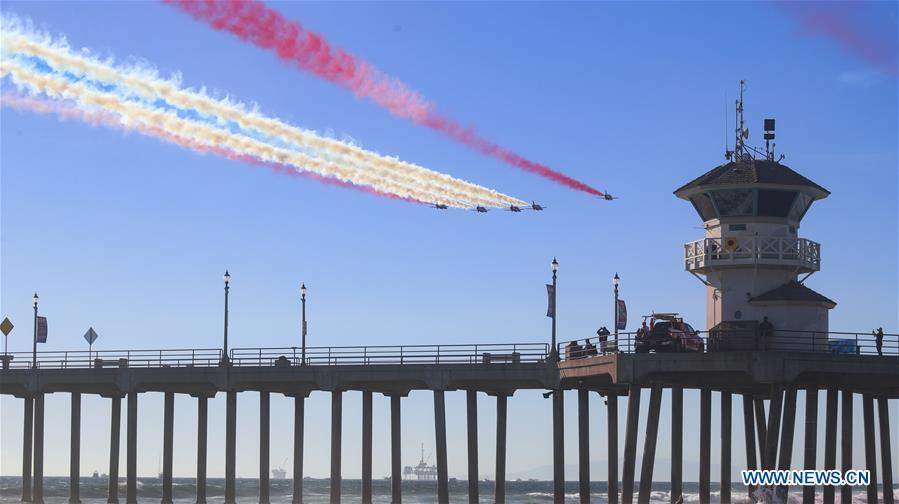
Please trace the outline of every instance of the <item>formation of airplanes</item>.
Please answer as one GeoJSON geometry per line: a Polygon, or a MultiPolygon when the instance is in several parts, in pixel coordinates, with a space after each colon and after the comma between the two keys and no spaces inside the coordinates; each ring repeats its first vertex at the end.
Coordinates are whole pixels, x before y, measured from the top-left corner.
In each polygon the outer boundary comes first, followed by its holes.
{"type": "MultiPolygon", "coordinates": [[[[532,201],[531,205],[522,207],[522,206],[511,205],[507,208],[503,209],[510,212],[518,213],[524,210],[542,211],[547,208],[533,201],[532,201]]],[[[486,213],[490,210],[484,206],[479,205],[469,209],[479,213],[486,213]]],[[[448,210],[448,205],[440,203],[436,203],[430,206],[439,210],[448,210]]],[[[605,191],[602,196],[602,199],[610,201],[618,198],[605,191]]]]}

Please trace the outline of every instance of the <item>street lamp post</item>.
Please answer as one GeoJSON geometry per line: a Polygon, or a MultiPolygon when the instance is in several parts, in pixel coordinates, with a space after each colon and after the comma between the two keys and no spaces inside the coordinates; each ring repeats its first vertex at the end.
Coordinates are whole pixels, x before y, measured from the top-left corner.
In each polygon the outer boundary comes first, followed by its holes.
{"type": "Polygon", "coordinates": [[[614,288],[614,318],[613,322],[614,328],[614,333],[616,344],[618,339],[618,314],[618,302],[619,290],[620,278],[617,272],[616,273],[612,280],[614,288]]]}
{"type": "Polygon", "coordinates": [[[307,333],[306,322],[306,294],[307,290],[305,285],[303,282],[301,285],[301,324],[301,342],[302,348],[301,352],[302,364],[306,365],[306,337],[307,333]]]}
{"type": "Polygon", "coordinates": [[[552,303],[553,307],[552,318],[552,339],[551,356],[554,357],[554,360],[558,360],[559,356],[557,347],[556,324],[556,299],[557,277],[557,272],[559,264],[556,258],[554,256],[551,266],[552,276],[553,296],[552,303]]]}
{"type": "Polygon", "coordinates": [[[36,368],[36,348],[38,337],[38,307],[39,297],[35,291],[33,298],[34,320],[33,348],[33,353],[32,368],[36,368]]]}
{"type": "Polygon", "coordinates": [[[223,276],[224,284],[224,337],[223,350],[222,363],[227,365],[229,360],[228,355],[228,327],[229,323],[228,318],[228,310],[230,274],[227,269],[223,276]]]}

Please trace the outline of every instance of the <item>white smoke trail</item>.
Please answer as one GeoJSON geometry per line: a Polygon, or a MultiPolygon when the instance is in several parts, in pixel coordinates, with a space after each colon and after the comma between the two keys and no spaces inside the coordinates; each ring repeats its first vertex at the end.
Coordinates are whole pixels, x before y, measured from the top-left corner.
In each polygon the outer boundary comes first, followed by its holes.
{"type": "Polygon", "coordinates": [[[523,205],[524,202],[489,189],[411,164],[363,150],[353,145],[320,136],[312,132],[291,126],[281,121],[248,111],[240,104],[227,100],[217,100],[200,93],[181,89],[178,82],[159,79],[154,72],[141,68],[120,69],[89,55],[76,54],[70,50],[64,41],[52,41],[46,36],[37,36],[22,29],[17,21],[4,18],[2,35],[3,51],[9,53],[17,53],[39,58],[58,71],[63,71],[117,86],[117,92],[152,101],[160,98],[181,110],[192,110],[223,125],[233,121],[245,130],[255,131],[270,139],[278,139],[309,154],[370,171],[378,171],[382,178],[391,178],[395,183],[425,186],[427,191],[441,192],[446,198],[473,202],[487,206],[523,205]]]}
{"type": "Polygon", "coordinates": [[[474,204],[470,201],[460,202],[414,188],[404,187],[370,173],[359,172],[291,150],[275,147],[255,139],[212,127],[204,123],[178,117],[173,112],[149,108],[138,103],[126,101],[116,95],[94,91],[81,82],[72,83],[60,77],[35,71],[13,61],[0,61],[0,77],[10,76],[13,82],[27,90],[32,95],[44,94],[53,98],[71,100],[88,109],[98,109],[117,114],[125,127],[136,123],[147,129],[157,128],[171,134],[208,147],[222,147],[240,155],[255,157],[269,162],[291,166],[299,170],[307,170],[326,177],[333,177],[344,182],[369,186],[378,191],[424,202],[435,202],[466,209],[474,204]]]}

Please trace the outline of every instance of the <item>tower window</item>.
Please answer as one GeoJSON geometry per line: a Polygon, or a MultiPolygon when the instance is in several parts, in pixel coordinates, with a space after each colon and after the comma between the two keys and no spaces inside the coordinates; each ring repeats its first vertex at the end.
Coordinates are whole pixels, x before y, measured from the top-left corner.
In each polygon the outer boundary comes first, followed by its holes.
{"type": "Polygon", "coordinates": [[[697,212],[705,222],[717,218],[718,217],[713,204],[708,194],[706,192],[693,196],[690,200],[697,212]]]}
{"type": "Polygon", "coordinates": [[[749,216],[753,215],[753,191],[750,189],[732,189],[713,192],[714,202],[719,212],[721,217],[744,216],[749,216]]]}
{"type": "Polygon", "coordinates": [[[758,189],[758,207],[757,211],[759,216],[782,217],[787,217],[790,210],[797,195],[797,191],[782,191],[778,190],[758,189]]]}

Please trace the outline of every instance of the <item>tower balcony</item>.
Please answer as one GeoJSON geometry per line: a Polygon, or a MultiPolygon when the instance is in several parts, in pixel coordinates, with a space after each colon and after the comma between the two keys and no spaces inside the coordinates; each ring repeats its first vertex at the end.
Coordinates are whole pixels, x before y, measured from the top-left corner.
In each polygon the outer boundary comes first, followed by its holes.
{"type": "Polygon", "coordinates": [[[794,268],[801,274],[820,271],[820,244],[804,238],[759,236],[731,236],[720,238],[708,238],[686,243],[684,247],[685,270],[694,273],[707,273],[710,269],[757,265],[794,268]]]}

